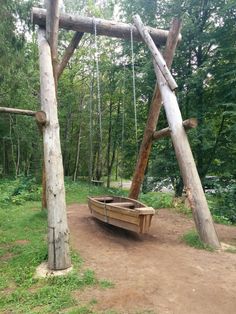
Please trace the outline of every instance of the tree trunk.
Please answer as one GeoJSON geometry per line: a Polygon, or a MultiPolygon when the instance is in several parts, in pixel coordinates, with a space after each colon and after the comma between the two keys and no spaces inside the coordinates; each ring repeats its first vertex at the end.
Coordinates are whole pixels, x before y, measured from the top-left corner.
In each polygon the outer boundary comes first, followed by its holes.
{"type": "Polygon", "coordinates": [[[58,65],[57,70],[57,79],[59,79],[69,61],[78,45],[82,38],[84,33],[78,32],[76,32],[73,37],[69,45],[66,49],[63,56],[60,64],[58,65]]]}
{"type": "MultiPolygon", "coordinates": [[[[143,41],[139,33],[136,28],[129,24],[113,21],[83,16],[74,15],[68,14],[60,14],[59,25],[62,28],[69,30],[73,30],[79,32],[86,32],[94,34],[94,23],[96,23],[97,29],[97,34],[107,36],[121,38],[125,39],[130,40],[130,34],[132,28],[133,36],[134,40],[143,41]]],[[[154,28],[148,27],[148,31],[149,31],[155,43],[159,45],[165,44],[168,35],[168,31],[154,28]]],[[[32,8],[32,17],[33,23],[45,28],[46,20],[46,10],[39,8],[32,8]]],[[[178,40],[182,40],[180,34],[178,40]]]]}
{"type": "Polygon", "coordinates": [[[40,29],[38,33],[40,72],[41,100],[41,106],[47,117],[47,122],[43,130],[44,153],[44,157],[46,173],[46,189],[48,212],[48,264],[49,268],[54,270],[65,269],[71,266],[71,263],[69,251],[69,232],[67,222],[65,196],[64,177],[61,150],[59,131],[59,126],[57,110],[57,104],[51,57],[51,53],[50,48],[45,36],[45,31],[40,29]]]}
{"type": "MultiPolygon", "coordinates": [[[[208,206],[197,170],[193,157],[186,133],[183,126],[183,121],[175,93],[171,91],[167,83],[155,62],[154,63],[154,67],[166,114],[169,126],[172,130],[171,135],[177,159],[183,179],[185,185],[188,198],[193,214],[195,224],[201,239],[203,242],[216,248],[220,248],[220,244],[216,232],[208,206]]],[[[136,23],[136,25],[142,36],[144,25],[136,23]]],[[[155,55],[153,55],[154,59],[155,55]]]]}
{"type": "Polygon", "coordinates": [[[58,62],[57,57],[58,53],[57,51],[58,43],[58,39],[59,19],[59,0],[55,0],[51,1],[52,0],[47,0],[46,3],[46,9],[47,7],[46,14],[46,37],[51,49],[51,60],[53,67],[53,72],[54,76],[55,86],[57,89],[57,72],[58,62]]]}
{"type": "MultiPolygon", "coordinates": [[[[144,132],[142,143],[140,149],[139,154],[134,173],[132,183],[129,194],[129,198],[137,199],[139,195],[141,187],[143,181],[151,150],[154,130],[155,131],[159,116],[162,103],[161,95],[158,89],[157,83],[155,89],[149,112],[148,117],[144,132]]],[[[176,48],[178,38],[181,26],[181,21],[174,19],[171,26],[167,41],[165,52],[165,59],[169,68],[173,60],[174,53],[176,48]]]]}
{"type": "Polygon", "coordinates": [[[110,164],[110,155],[111,147],[112,129],[112,102],[110,99],[109,108],[109,122],[108,135],[107,152],[107,188],[110,188],[110,179],[112,166],[110,164]]]}
{"type": "Polygon", "coordinates": [[[12,123],[12,118],[10,114],[9,119],[9,124],[10,122],[9,129],[9,136],[11,144],[11,151],[12,159],[14,166],[15,174],[15,178],[17,178],[17,166],[15,153],[14,148],[14,144],[12,136],[12,128],[13,130],[12,123]]]}
{"type": "Polygon", "coordinates": [[[79,164],[80,153],[81,137],[81,124],[80,124],[78,136],[77,148],[76,161],[74,173],[73,177],[73,181],[75,182],[77,177],[78,168],[79,164]]]}

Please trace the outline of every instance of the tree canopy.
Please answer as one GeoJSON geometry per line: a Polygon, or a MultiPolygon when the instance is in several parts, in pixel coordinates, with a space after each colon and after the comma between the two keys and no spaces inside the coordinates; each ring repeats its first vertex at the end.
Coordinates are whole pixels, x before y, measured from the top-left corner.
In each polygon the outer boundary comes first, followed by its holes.
{"type": "MultiPolygon", "coordinates": [[[[236,96],[236,10],[233,0],[174,1],[170,0],[130,1],[126,0],[88,1],[78,1],[68,0],[64,2],[67,12],[120,20],[131,23],[133,14],[139,13],[145,24],[160,28],[168,28],[173,17],[178,16],[183,20],[182,41],[178,47],[172,72],[179,85],[177,94],[184,120],[195,116],[198,120],[198,128],[189,132],[190,142],[202,182],[209,175],[228,180],[235,179],[236,142],[235,110],[236,96]]],[[[137,154],[137,148],[140,144],[156,80],[150,55],[147,48],[141,43],[134,42],[133,52],[135,76],[132,71],[132,53],[130,41],[97,37],[98,48],[96,52],[94,35],[85,35],[60,79],[58,86],[58,99],[62,149],[65,175],[77,179],[81,177],[91,177],[98,180],[105,176],[109,185],[111,176],[131,178],[133,173],[137,154]],[[137,144],[135,138],[134,83],[137,113],[137,144]],[[102,142],[99,134],[99,98],[101,103],[102,142]],[[96,54],[98,58],[99,74],[96,65],[96,54]],[[98,95],[98,81],[100,91],[98,95]]],[[[2,44],[0,50],[0,106],[36,110],[40,108],[39,99],[39,82],[37,36],[37,27],[33,28],[30,22],[30,8],[34,5],[40,5],[39,1],[22,1],[8,0],[0,3],[0,39],[2,44]]],[[[42,149],[41,136],[32,118],[0,114],[0,153],[2,157],[0,163],[0,176],[10,176],[29,175],[41,177],[42,149]]],[[[156,180],[169,179],[182,192],[180,176],[170,139],[161,139],[154,144],[146,176],[156,180]]],[[[59,42],[59,59],[73,36],[72,32],[60,31],[59,42]]],[[[160,129],[168,125],[163,110],[157,128],[160,129]]]]}

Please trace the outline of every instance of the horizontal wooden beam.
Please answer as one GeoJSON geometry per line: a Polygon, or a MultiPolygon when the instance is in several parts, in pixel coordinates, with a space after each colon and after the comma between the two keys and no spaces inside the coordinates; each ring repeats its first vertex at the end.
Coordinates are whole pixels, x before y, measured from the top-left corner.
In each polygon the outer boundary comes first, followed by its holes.
{"type": "MultiPolygon", "coordinates": [[[[130,40],[131,34],[131,30],[132,28],[133,36],[134,40],[139,41],[143,41],[142,38],[137,30],[133,25],[114,21],[88,17],[68,14],[60,14],[59,27],[69,30],[73,30],[79,32],[90,33],[94,34],[94,26],[96,22],[97,35],[102,35],[112,37],[120,38],[130,40]]],[[[157,45],[161,45],[165,44],[169,31],[155,28],[147,27],[147,29],[151,36],[153,40],[157,45]]],[[[46,10],[39,8],[32,8],[32,19],[33,23],[45,28],[46,22],[46,10]]],[[[178,39],[181,40],[181,34],[178,39]]]]}
{"type": "Polygon", "coordinates": [[[18,114],[20,115],[35,116],[36,112],[37,111],[28,110],[20,109],[5,107],[0,107],[0,112],[3,113],[18,114]]]}
{"type": "MultiPolygon", "coordinates": [[[[158,140],[164,137],[170,136],[171,134],[171,129],[168,127],[159,131],[155,131],[153,134],[153,140],[158,140]]],[[[193,118],[189,119],[188,119],[184,121],[183,120],[183,125],[186,131],[193,128],[196,128],[198,124],[197,119],[193,118]]]]}
{"type": "Polygon", "coordinates": [[[42,126],[46,125],[47,121],[46,113],[43,111],[36,111],[21,109],[5,107],[0,107],[0,113],[4,113],[13,114],[23,115],[35,117],[37,124],[42,126]]]}

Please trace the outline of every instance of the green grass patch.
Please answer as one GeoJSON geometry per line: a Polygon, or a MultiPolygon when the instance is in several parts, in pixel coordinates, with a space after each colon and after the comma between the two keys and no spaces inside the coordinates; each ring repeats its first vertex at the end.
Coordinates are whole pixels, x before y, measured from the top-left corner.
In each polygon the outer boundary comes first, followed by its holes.
{"type": "Polygon", "coordinates": [[[210,251],[214,251],[214,249],[210,246],[206,244],[205,244],[200,240],[199,236],[195,230],[192,230],[183,235],[182,239],[185,243],[191,247],[193,247],[197,249],[202,249],[210,251]]]}
{"type": "Polygon", "coordinates": [[[224,251],[226,252],[236,254],[236,248],[229,248],[224,251]]]}
{"type": "Polygon", "coordinates": [[[110,288],[114,288],[115,284],[110,281],[106,280],[100,280],[99,282],[99,286],[104,289],[110,288]]]}
{"type": "MultiPolygon", "coordinates": [[[[21,197],[21,203],[14,202],[11,196],[16,192],[18,193],[19,181],[4,181],[0,183],[0,190],[2,194],[0,200],[0,259],[1,263],[0,274],[0,312],[24,313],[93,313],[92,304],[85,305],[80,305],[71,292],[93,286],[108,288],[113,284],[105,280],[99,281],[93,271],[89,269],[84,269],[81,257],[77,253],[72,253],[73,271],[65,276],[42,279],[37,279],[34,277],[37,266],[47,259],[47,212],[41,210],[41,203],[38,201],[27,201],[25,197],[21,197]]],[[[84,192],[79,200],[82,202],[86,201],[88,187],[82,185],[78,186],[73,191],[77,199],[81,187],[84,192]]],[[[95,192],[102,193],[101,189],[95,188],[95,192]]]]}
{"type": "Polygon", "coordinates": [[[127,196],[127,192],[123,191],[122,189],[114,188],[110,188],[108,189],[104,186],[97,186],[84,182],[73,182],[68,180],[67,179],[65,183],[66,191],[66,198],[67,204],[73,203],[76,202],[82,204],[87,203],[87,200],[88,196],[112,195],[116,195],[127,196]]]}

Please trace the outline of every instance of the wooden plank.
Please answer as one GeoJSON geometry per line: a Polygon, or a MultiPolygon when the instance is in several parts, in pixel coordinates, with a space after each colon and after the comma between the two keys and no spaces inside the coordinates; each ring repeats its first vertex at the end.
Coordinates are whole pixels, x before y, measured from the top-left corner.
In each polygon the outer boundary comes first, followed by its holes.
{"type": "Polygon", "coordinates": [[[119,212],[121,214],[127,215],[135,217],[139,216],[138,215],[138,211],[136,209],[132,209],[119,207],[114,207],[109,203],[104,204],[97,202],[96,204],[94,203],[90,203],[89,201],[89,207],[96,211],[96,210],[100,209],[104,210],[104,209],[106,205],[107,210],[113,212],[119,212]]]}
{"type": "Polygon", "coordinates": [[[101,202],[110,202],[111,201],[112,202],[113,201],[113,197],[104,196],[106,197],[100,196],[102,197],[95,197],[94,199],[101,202]]]}
{"type": "MultiPolygon", "coordinates": [[[[97,35],[101,35],[120,38],[130,40],[131,29],[132,29],[133,35],[134,40],[139,41],[143,41],[139,33],[135,27],[129,24],[114,21],[88,17],[75,15],[65,14],[60,14],[59,27],[69,30],[73,30],[78,32],[89,33],[94,34],[94,23],[96,23],[97,31],[97,35]]],[[[161,45],[165,44],[168,35],[168,31],[164,30],[147,27],[148,31],[156,44],[161,45]]],[[[39,8],[32,8],[32,19],[33,23],[38,25],[45,28],[46,18],[46,10],[39,8]]],[[[178,40],[181,40],[181,35],[179,35],[178,40]]]]}
{"type": "Polygon", "coordinates": [[[113,206],[126,207],[131,207],[132,208],[133,207],[134,209],[135,205],[133,202],[113,202],[115,203],[111,203],[109,204],[113,206]]]}
{"type": "MultiPolygon", "coordinates": [[[[150,107],[148,116],[140,149],[139,154],[135,168],[129,195],[130,198],[134,199],[138,198],[143,181],[151,150],[152,146],[152,141],[153,133],[155,132],[157,123],[159,118],[160,110],[162,105],[162,101],[160,92],[157,84],[156,84],[152,100],[150,107]]],[[[175,18],[172,22],[168,36],[164,55],[168,67],[170,67],[173,60],[173,56],[176,48],[181,27],[181,21],[175,18]]]]}
{"type": "Polygon", "coordinates": [[[145,207],[141,208],[138,208],[138,210],[140,215],[144,215],[153,214],[153,215],[155,214],[155,210],[151,207],[145,207]]]}
{"type": "Polygon", "coordinates": [[[99,214],[100,213],[94,213],[94,217],[106,223],[108,223],[117,227],[135,232],[140,232],[140,226],[123,221],[114,219],[112,218],[109,219],[109,222],[107,222],[105,217],[104,216],[99,214]]]}
{"type": "Polygon", "coordinates": [[[116,211],[112,211],[103,207],[105,208],[96,208],[92,210],[92,214],[95,212],[100,214],[101,215],[105,216],[103,217],[113,218],[115,219],[124,221],[139,225],[139,219],[138,215],[135,216],[131,216],[127,213],[116,211]]]}
{"type": "Polygon", "coordinates": [[[40,75],[40,84],[41,108],[46,114],[48,121],[49,121],[43,129],[44,158],[46,173],[46,189],[48,213],[48,264],[49,268],[54,270],[65,269],[71,266],[71,263],[69,251],[69,232],[67,222],[65,196],[64,177],[61,150],[59,130],[59,124],[57,110],[57,103],[53,73],[51,58],[51,51],[45,35],[45,31],[39,28],[38,37],[39,53],[40,75]]]}

